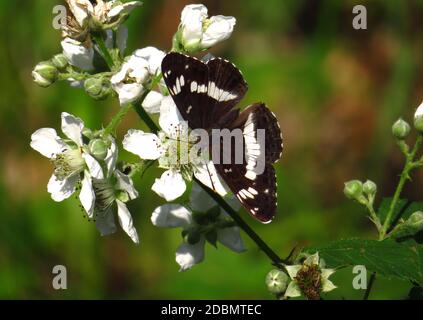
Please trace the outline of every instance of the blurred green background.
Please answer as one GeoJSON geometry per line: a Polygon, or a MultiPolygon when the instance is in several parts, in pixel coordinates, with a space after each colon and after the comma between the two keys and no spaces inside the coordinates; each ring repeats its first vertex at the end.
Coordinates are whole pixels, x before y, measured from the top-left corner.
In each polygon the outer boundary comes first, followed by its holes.
{"type": "MultiPolygon", "coordinates": [[[[379,187],[379,198],[392,194],[403,161],[391,137],[391,125],[399,116],[409,120],[423,97],[423,27],[423,1],[378,0],[368,1],[310,0],[224,1],[204,1],[210,13],[236,16],[238,23],[232,38],[213,49],[213,54],[229,58],[242,70],[251,88],[242,105],[259,100],[266,102],[278,116],[285,137],[285,149],[282,161],[278,163],[279,211],[276,219],[271,225],[260,225],[243,212],[246,221],[283,257],[295,246],[321,245],[336,239],[358,237],[374,239],[376,235],[362,208],[343,198],[343,182],[354,178],[375,180],[379,187]],[[368,10],[368,31],[352,29],[352,9],[355,4],[365,4],[368,10]]],[[[0,298],[48,299],[123,298],[138,299],[238,299],[273,299],[266,291],[264,277],[271,267],[265,256],[244,236],[250,251],[238,256],[227,250],[207,247],[205,262],[184,273],[179,273],[174,257],[180,238],[180,231],[154,228],[149,221],[155,207],[164,202],[149,190],[159,171],[151,170],[143,180],[135,180],[142,196],[130,205],[141,240],[141,246],[135,246],[122,231],[108,238],[101,238],[93,224],[85,220],[75,198],[58,204],[53,202],[45,189],[52,169],[50,163],[29,147],[31,133],[41,127],[59,127],[61,111],[66,111],[81,117],[89,127],[98,128],[107,123],[119,107],[116,101],[95,102],[82,92],[61,83],[47,89],[38,88],[31,80],[31,71],[34,65],[60,52],[60,33],[52,27],[52,9],[61,0],[0,0],[1,33],[0,68],[1,155],[0,206],[0,298]],[[54,291],[51,284],[53,266],[66,265],[68,272],[68,291],[54,291]]],[[[183,7],[189,1],[145,0],[143,7],[135,11],[127,23],[130,30],[129,52],[149,45],[168,50],[183,7]]],[[[409,283],[378,278],[371,296],[375,299],[400,299],[407,295],[409,283]]],[[[327,297],[361,299],[363,292],[352,289],[352,269],[346,269],[333,276],[339,288],[327,297]]],[[[414,200],[422,199],[423,173],[417,173],[405,191],[405,196],[414,200]]],[[[133,112],[122,125],[118,135],[121,139],[128,128],[143,128],[133,112]]]]}

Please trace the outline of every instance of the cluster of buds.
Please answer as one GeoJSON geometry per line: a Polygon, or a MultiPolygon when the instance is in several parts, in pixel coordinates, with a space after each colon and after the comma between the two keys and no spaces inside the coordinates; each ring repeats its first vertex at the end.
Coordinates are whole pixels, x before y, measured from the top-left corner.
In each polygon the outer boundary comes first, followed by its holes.
{"type": "Polygon", "coordinates": [[[374,200],[377,190],[377,186],[372,180],[368,180],[364,183],[358,180],[351,180],[353,181],[346,182],[344,188],[344,193],[347,198],[354,200],[358,202],[363,205],[373,205],[374,200]]]}

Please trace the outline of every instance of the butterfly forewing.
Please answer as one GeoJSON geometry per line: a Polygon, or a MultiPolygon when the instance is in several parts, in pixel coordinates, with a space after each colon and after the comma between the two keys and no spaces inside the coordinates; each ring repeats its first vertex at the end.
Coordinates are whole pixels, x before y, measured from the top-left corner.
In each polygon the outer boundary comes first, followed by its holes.
{"type": "MultiPolygon", "coordinates": [[[[231,63],[222,59],[212,59],[205,63],[193,58],[177,53],[170,53],[163,59],[162,70],[166,84],[183,118],[187,121],[191,129],[240,129],[242,133],[243,145],[245,152],[245,156],[241,162],[235,160],[235,144],[231,144],[230,164],[220,161],[214,161],[216,170],[246,209],[261,222],[270,222],[276,213],[277,201],[277,191],[275,171],[272,164],[281,157],[282,147],[282,140],[279,125],[275,116],[264,104],[254,104],[241,112],[235,107],[247,92],[247,85],[240,71],[231,63]],[[265,133],[265,139],[259,139],[257,133],[259,129],[263,129],[265,133]]],[[[224,146],[219,149],[225,151],[224,146]]],[[[219,160],[223,158],[223,153],[219,160]]]]}

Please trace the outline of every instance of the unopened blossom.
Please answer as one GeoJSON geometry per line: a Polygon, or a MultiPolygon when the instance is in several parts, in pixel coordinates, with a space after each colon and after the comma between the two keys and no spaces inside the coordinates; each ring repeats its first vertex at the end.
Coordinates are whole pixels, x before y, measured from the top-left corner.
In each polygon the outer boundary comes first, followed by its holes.
{"type": "Polygon", "coordinates": [[[182,243],[178,248],[176,252],[176,261],[180,266],[180,271],[185,271],[191,268],[195,265],[203,261],[205,254],[205,243],[209,242],[216,247],[218,242],[235,252],[240,253],[246,250],[240,234],[240,230],[221,208],[215,203],[213,199],[196,184],[194,184],[190,199],[189,207],[175,204],[169,204],[156,208],[152,215],[151,220],[153,224],[158,227],[175,228],[182,228],[184,239],[182,243]]]}
{"type": "MultiPolygon", "coordinates": [[[[81,203],[87,213],[88,217],[96,220],[96,226],[102,236],[107,236],[116,232],[115,218],[114,213],[117,212],[118,221],[121,227],[128,235],[134,243],[139,243],[139,239],[138,234],[134,226],[132,217],[126,204],[129,201],[138,198],[138,193],[134,186],[131,178],[115,168],[119,151],[113,138],[109,138],[109,147],[104,158],[104,167],[95,178],[84,177],[86,189],[82,186],[80,197],[81,203]]],[[[99,149],[99,153],[101,156],[103,147],[101,141],[93,141],[98,143],[97,148],[95,144],[90,145],[92,152],[96,153],[93,149],[99,149]]]]}
{"type": "Polygon", "coordinates": [[[193,4],[185,7],[182,12],[180,26],[176,38],[185,51],[194,52],[204,50],[209,48],[216,44],[229,38],[233,31],[237,20],[233,17],[223,16],[221,15],[208,17],[208,10],[203,4],[193,4]]]}
{"type": "Polygon", "coordinates": [[[70,197],[75,191],[78,183],[82,181],[82,189],[87,190],[93,190],[88,183],[91,177],[100,179],[101,167],[97,160],[89,153],[88,147],[83,142],[83,138],[82,133],[84,129],[84,124],[81,119],[67,113],[62,113],[62,130],[67,139],[63,139],[58,136],[56,130],[49,128],[38,129],[31,137],[31,147],[47,158],[49,158],[54,166],[54,171],[48,183],[48,191],[54,201],[60,202],[70,197]]]}
{"type": "Polygon", "coordinates": [[[326,269],[323,262],[319,257],[318,252],[307,257],[301,265],[297,265],[285,266],[286,269],[292,281],[290,283],[285,293],[285,297],[300,297],[302,295],[311,300],[320,299],[320,294],[334,290],[336,287],[328,278],[336,271],[333,269],[326,269]]]}
{"type": "Polygon", "coordinates": [[[414,118],[414,125],[418,132],[423,133],[423,103],[421,104],[420,104],[415,113],[414,118]]]}
{"type": "MultiPolygon", "coordinates": [[[[146,133],[140,130],[129,130],[123,141],[123,145],[126,150],[137,155],[142,159],[147,160],[158,160],[160,167],[166,170],[159,179],[156,180],[152,187],[152,190],[168,201],[172,201],[183,195],[186,190],[186,180],[191,180],[193,174],[203,183],[211,187],[209,171],[205,167],[197,158],[193,157],[192,147],[197,141],[196,136],[191,134],[188,129],[188,125],[184,121],[171,97],[167,96],[161,101],[159,122],[161,130],[158,134],[146,133]]],[[[221,194],[226,194],[222,181],[219,179],[214,179],[213,183],[214,187],[218,189],[221,194]]],[[[209,170],[215,170],[211,165],[209,170]]],[[[214,178],[218,174],[215,172],[214,178]]]]}
{"type": "Polygon", "coordinates": [[[110,79],[114,90],[118,93],[121,106],[122,105],[134,102],[140,98],[146,90],[148,83],[159,71],[161,62],[165,55],[165,53],[153,47],[149,47],[138,50],[131,56],[127,60],[122,66],[119,72],[118,72],[110,79]]]}

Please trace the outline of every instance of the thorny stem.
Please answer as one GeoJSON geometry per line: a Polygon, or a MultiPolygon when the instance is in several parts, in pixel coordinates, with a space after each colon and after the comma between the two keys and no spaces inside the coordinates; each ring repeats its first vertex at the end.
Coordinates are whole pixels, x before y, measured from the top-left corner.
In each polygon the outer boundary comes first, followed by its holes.
{"type": "Polygon", "coordinates": [[[104,59],[108,66],[111,70],[114,68],[115,64],[113,59],[111,55],[110,54],[109,50],[108,50],[102,37],[100,34],[95,34],[97,35],[93,35],[93,37],[95,41],[98,46],[100,53],[104,59]]]}
{"type": "Polygon", "coordinates": [[[399,182],[397,187],[392,201],[390,205],[389,210],[383,225],[382,230],[380,234],[380,240],[383,240],[390,225],[392,217],[394,213],[397,204],[406,182],[411,179],[410,176],[411,171],[421,164],[418,162],[414,162],[414,157],[415,159],[417,153],[421,147],[423,143],[423,136],[419,135],[413,148],[411,152],[406,154],[406,161],[402,173],[401,173],[399,182]]]}

